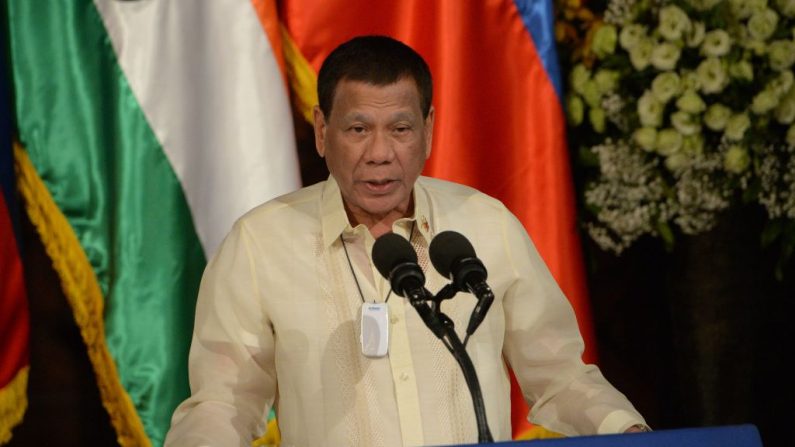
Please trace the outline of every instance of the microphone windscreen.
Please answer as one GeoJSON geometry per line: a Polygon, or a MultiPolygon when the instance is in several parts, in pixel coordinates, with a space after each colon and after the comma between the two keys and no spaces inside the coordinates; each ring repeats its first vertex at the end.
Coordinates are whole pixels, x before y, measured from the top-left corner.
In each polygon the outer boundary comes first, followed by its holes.
{"type": "Polygon", "coordinates": [[[465,236],[457,232],[448,230],[440,233],[435,236],[431,242],[429,248],[429,257],[434,267],[440,274],[446,278],[451,278],[451,271],[455,262],[460,259],[465,258],[476,258],[476,256],[474,248],[465,236]]]}
{"type": "Polygon", "coordinates": [[[372,256],[373,262],[381,275],[386,279],[390,279],[390,273],[395,266],[401,263],[417,263],[417,255],[410,243],[403,237],[394,233],[387,233],[378,238],[375,242],[372,249],[372,256]]]}

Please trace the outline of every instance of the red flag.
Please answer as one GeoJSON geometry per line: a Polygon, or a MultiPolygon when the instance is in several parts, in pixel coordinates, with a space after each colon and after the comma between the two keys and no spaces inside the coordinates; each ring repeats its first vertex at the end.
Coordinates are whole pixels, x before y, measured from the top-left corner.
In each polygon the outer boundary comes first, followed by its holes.
{"type": "Polygon", "coordinates": [[[10,441],[12,428],[21,422],[27,406],[27,384],[29,365],[29,321],[27,301],[22,265],[16,235],[15,226],[18,209],[16,200],[12,148],[11,125],[11,114],[5,65],[0,62],[0,445],[10,441]]]}
{"type": "Polygon", "coordinates": [[[27,404],[26,394],[28,363],[28,340],[29,328],[28,311],[22,266],[6,201],[3,193],[4,187],[0,187],[0,445],[11,439],[11,429],[21,421],[27,404]]]}
{"type": "MultiPolygon", "coordinates": [[[[553,274],[575,309],[586,346],[584,360],[595,362],[595,348],[579,240],[576,230],[574,192],[565,137],[565,120],[559,96],[548,70],[555,67],[551,7],[548,1],[499,0],[484,2],[463,2],[459,0],[370,2],[366,0],[287,0],[282,2],[280,14],[290,38],[316,74],[328,53],[339,44],[357,35],[380,34],[392,36],[415,48],[428,62],[434,77],[435,128],[432,154],[424,174],[469,185],[499,199],[521,220],[553,274]]],[[[522,437],[530,425],[526,422],[527,408],[514,382],[514,437],[522,437]]]]}

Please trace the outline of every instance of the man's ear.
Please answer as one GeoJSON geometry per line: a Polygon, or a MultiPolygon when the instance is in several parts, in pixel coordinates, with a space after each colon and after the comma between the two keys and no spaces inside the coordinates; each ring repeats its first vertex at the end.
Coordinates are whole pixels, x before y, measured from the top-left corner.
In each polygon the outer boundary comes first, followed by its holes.
{"type": "Polygon", "coordinates": [[[430,158],[432,143],[433,130],[434,122],[435,110],[432,105],[429,110],[428,115],[425,119],[424,129],[425,135],[424,135],[426,147],[425,149],[426,153],[426,159],[430,158]]]}
{"type": "Polygon", "coordinates": [[[326,123],[324,115],[320,108],[316,105],[313,109],[313,123],[316,151],[323,159],[325,151],[325,140],[324,142],[326,127],[326,123]]]}

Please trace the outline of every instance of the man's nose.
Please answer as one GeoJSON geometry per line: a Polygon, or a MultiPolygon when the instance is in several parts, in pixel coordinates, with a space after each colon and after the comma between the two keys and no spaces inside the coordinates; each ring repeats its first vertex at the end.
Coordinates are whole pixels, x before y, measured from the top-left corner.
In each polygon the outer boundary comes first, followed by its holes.
{"type": "Polygon", "coordinates": [[[394,142],[387,131],[375,131],[368,145],[366,153],[367,161],[369,163],[379,164],[388,163],[392,161],[394,157],[394,142]]]}

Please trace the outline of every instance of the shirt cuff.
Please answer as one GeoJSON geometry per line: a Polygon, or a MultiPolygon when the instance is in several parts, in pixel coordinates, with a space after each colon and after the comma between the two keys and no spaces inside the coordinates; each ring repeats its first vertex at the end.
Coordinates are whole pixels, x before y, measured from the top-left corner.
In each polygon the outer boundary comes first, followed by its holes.
{"type": "Polygon", "coordinates": [[[639,419],[637,415],[625,410],[615,410],[607,415],[597,429],[597,434],[611,434],[622,433],[634,424],[645,424],[645,420],[639,419]]]}

